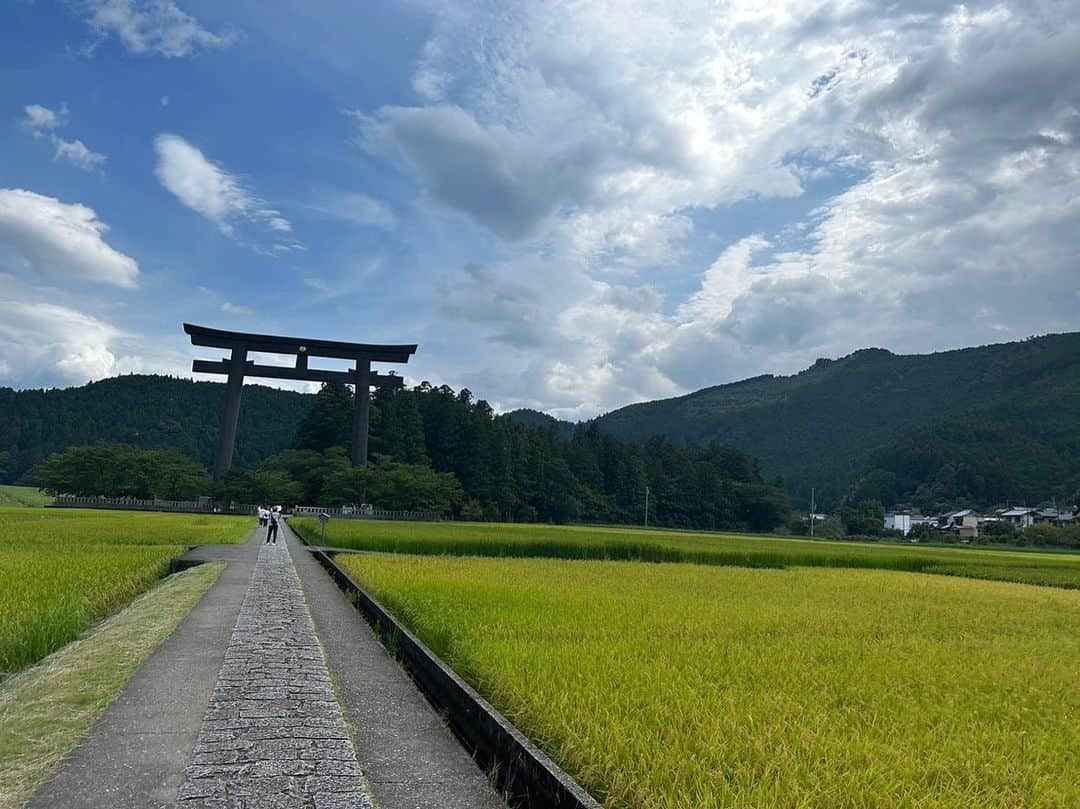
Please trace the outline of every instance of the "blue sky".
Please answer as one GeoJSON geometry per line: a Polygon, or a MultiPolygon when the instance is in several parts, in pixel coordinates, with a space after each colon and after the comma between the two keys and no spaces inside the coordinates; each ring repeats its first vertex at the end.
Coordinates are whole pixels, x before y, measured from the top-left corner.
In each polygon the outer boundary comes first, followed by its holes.
{"type": "Polygon", "coordinates": [[[200,2],[196,0],[39,0],[6,4],[0,47],[0,385],[63,386],[130,371],[187,374],[194,353],[179,329],[184,320],[225,328],[371,342],[420,342],[407,377],[468,386],[503,409],[529,405],[573,418],[760,373],[784,373],[873,344],[899,351],[928,351],[1080,328],[1080,62],[1078,3],[908,3],[590,2],[200,2]]]}

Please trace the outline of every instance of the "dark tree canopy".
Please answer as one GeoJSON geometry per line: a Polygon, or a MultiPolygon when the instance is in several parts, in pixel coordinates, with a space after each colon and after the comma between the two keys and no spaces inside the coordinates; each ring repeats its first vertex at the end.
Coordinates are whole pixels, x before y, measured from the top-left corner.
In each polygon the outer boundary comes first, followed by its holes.
{"type": "MultiPolygon", "coordinates": [[[[55,390],[15,390],[0,387],[0,452],[8,453],[4,482],[32,482],[31,470],[48,455],[76,446],[104,443],[121,443],[144,449],[177,451],[206,467],[213,461],[225,397],[224,384],[150,375],[128,375],[103,380],[80,387],[55,390]]],[[[234,464],[238,468],[253,468],[290,445],[299,422],[315,397],[308,395],[256,385],[244,387],[234,464]]]]}
{"type": "Polygon", "coordinates": [[[354,397],[352,391],[344,385],[326,384],[322,388],[312,404],[299,423],[292,444],[293,449],[322,451],[334,446],[349,446],[351,442],[354,410],[354,397]]]}
{"type": "Polygon", "coordinates": [[[603,434],[594,423],[565,433],[553,420],[533,426],[495,415],[490,405],[470,392],[423,384],[412,390],[379,390],[372,399],[371,444],[374,462],[367,470],[352,470],[346,451],[352,424],[352,399],[347,388],[325,385],[297,430],[294,447],[265,461],[258,471],[232,474],[226,486],[233,497],[283,500],[286,480],[302,488],[296,502],[326,505],[370,503],[382,509],[432,510],[468,519],[562,522],[578,520],[636,524],[644,521],[645,489],[650,488],[650,524],[677,527],[768,531],[786,523],[790,509],[782,484],[765,482],[753,457],[715,442],[700,448],[680,446],[659,438],[642,447],[603,434]]]}
{"type": "Polygon", "coordinates": [[[40,486],[49,493],[87,496],[129,497],[141,499],[163,499],[190,500],[210,493],[213,483],[204,467],[176,452],[145,450],[118,444],[99,444],[94,446],[74,447],[49,457],[38,467],[36,475],[40,486]]]}

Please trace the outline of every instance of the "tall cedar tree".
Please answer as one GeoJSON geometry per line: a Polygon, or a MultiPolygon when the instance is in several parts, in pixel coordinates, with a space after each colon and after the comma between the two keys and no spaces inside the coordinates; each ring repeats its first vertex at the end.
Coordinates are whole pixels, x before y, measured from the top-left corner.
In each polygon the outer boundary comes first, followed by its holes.
{"type": "MultiPolygon", "coordinates": [[[[650,523],[693,528],[770,530],[786,522],[789,509],[783,488],[763,481],[755,460],[738,451],[714,443],[702,448],[679,446],[658,438],[643,446],[625,443],[601,433],[594,423],[579,427],[566,438],[554,421],[538,427],[496,416],[487,401],[474,399],[472,392],[424,383],[412,390],[379,390],[372,399],[371,444],[376,466],[368,478],[353,479],[344,464],[344,449],[351,436],[353,404],[349,390],[325,385],[297,432],[293,450],[266,462],[265,470],[286,471],[305,485],[305,495],[318,503],[320,487],[334,481],[323,501],[340,500],[343,491],[375,494],[398,507],[411,501],[407,491],[399,491],[405,480],[419,480],[419,470],[426,466],[461,483],[460,514],[473,518],[563,522],[578,520],[625,523],[643,522],[646,486],[650,488],[650,523]]],[[[458,508],[459,500],[452,497],[437,501],[458,508]]]]}

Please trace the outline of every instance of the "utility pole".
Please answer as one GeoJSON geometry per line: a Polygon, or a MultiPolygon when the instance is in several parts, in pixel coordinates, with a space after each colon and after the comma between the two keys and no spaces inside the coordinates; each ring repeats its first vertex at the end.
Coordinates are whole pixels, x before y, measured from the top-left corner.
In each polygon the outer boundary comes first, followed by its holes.
{"type": "Polygon", "coordinates": [[[644,527],[647,528],[648,526],[649,500],[650,490],[649,486],[647,484],[645,494],[645,504],[644,527]]]}
{"type": "Polygon", "coordinates": [[[816,518],[815,487],[812,487],[811,498],[811,505],[809,519],[809,535],[812,540],[814,536],[814,525],[816,518]]]}

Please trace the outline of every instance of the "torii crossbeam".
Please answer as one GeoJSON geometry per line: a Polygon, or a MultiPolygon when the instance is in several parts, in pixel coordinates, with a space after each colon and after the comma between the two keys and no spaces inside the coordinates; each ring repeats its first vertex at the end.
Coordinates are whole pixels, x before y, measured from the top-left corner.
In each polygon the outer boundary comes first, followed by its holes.
{"type": "Polygon", "coordinates": [[[214,479],[220,481],[231,466],[237,430],[241,394],[245,376],[351,384],[355,386],[356,409],[354,415],[352,446],[352,460],[355,468],[367,464],[370,397],[370,387],[402,388],[403,380],[397,375],[372,372],[372,362],[407,363],[417,349],[417,345],[377,345],[232,332],[183,323],[183,327],[193,345],[231,350],[230,357],[219,361],[194,360],[192,370],[197,373],[222,374],[227,376],[226,404],[219,438],[214,474],[214,479]],[[294,367],[257,364],[247,359],[248,352],[295,355],[294,367]],[[354,369],[342,371],[308,368],[308,360],[310,356],[354,361],[354,369]]]}

